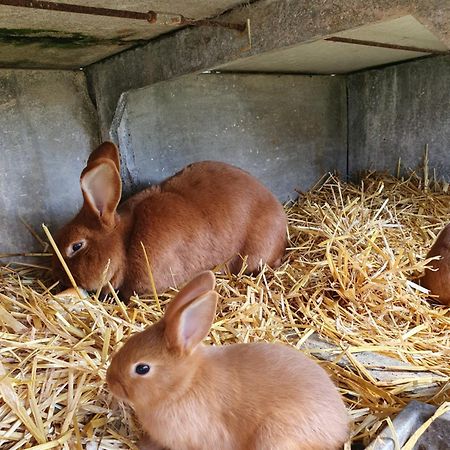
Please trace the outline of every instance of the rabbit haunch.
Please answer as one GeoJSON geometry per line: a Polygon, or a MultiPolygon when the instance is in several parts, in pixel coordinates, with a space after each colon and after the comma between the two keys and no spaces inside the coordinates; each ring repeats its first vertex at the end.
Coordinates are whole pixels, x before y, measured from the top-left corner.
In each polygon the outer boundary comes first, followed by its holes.
{"type": "Polygon", "coordinates": [[[431,294],[437,296],[437,300],[443,304],[450,306],[450,225],[448,223],[440,233],[426,256],[427,259],[438,256],[441,258],[440,259],[434,260],[429,264],[430,268],[427,268],[421,280],[421,284],[429,290],[431,294]]]}
{"type": "Polygon", "coordinates": [[[106,376],[109,387],[114,395],[132,406],[146,435],[140,449],[228,450],[338,450],[348,437],[348,415],[339,393],[324,370],[297,350],[286,345],[262,343],[215,346],[205,346],[200,343],[208,333],[215,314],[217,293],[213,291],[215,280],[212,272],[204,272],[185,286],[167,307],[164,318],[141,333],[133,335],[113,357],[106,376]]]}
{"type": "MultiPolygon", "coordinates": [[[[145,246],[158,292],[184,282],[197,273],[226,262],[232,272],[237,273],[242,267],[242,257],[247,256],[248,273],[256,271],[262,262],[277,268],[285,251],[287,219],[282,206],[269,190],[248,173],[225,163],[209,161],[193,163],[159,185],[149,187],[133,196],[119,206],[121,187],[118,147],[108,141],[93,151],[79,179],[85,203],[75,218],[61,229],[56,238],[57,244],[77,284],[88,290],[96,290],[106,285],[108,281],[126,297],[134,293],[142,294],[151,292],[148,269],[141,243],[145,246]],[[109,269],[104,274],[109,260],[109,269]]],[[[68,284],[67,277],[58,259],[54,256],[54,272],[63,283],[68,284]]]]}

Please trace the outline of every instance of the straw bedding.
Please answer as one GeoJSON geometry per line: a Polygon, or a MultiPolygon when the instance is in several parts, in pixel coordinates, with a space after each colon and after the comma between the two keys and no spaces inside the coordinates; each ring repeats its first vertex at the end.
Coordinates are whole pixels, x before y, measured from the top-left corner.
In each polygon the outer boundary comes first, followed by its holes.
{"type": "MultiPolygon", "coordinates": [[[[403,180],[377,174],[369,174],[357,185],[347,184],[331,174],[307,194],[300,193],[298,202],[288,205],[290,245],[283,265],[275,271],[266,268],[256,277],[218,275],[218,288],[221,298],[216,321],[207,340],[217,345],[263,340],[284,342],[305,349],[314,332],[335,344],[337,348],[323,364],[338,385],[353,419],[352,441],[369,442],[393,416],[413,398],[439,405],[449,400],[450,386],[450,308],[427,301],[426,294],[413,282],[426,265],[425,253],[450,216],[450,198],[447,185],[422,180],[414,174],[403,180]],[[378,380],[356,356],[368,350],[403,361],[406,367],[394,380],[378,380]],[[428,372],[427,376],[416,378],[413,371],[428,372]]],[[[138,437],[138,426],[130,410],[112,399],[104,382],[108,359],[113,351],[126,337],[159,319],[166,303],[176,293],[172,290],[157,301],[152,297],[134,299],[125,307],[115,295],[99,300],[95,295],[82,299],[53,297],[58,288],[50,285],[46,272],[36,266],[0,266],[0,445],[1,449],[37,448],[92,449],[135,448],[133,441],[138,437]]],[[[378,367],[377,370],[401,370],[393,367],[378,367]]]]}

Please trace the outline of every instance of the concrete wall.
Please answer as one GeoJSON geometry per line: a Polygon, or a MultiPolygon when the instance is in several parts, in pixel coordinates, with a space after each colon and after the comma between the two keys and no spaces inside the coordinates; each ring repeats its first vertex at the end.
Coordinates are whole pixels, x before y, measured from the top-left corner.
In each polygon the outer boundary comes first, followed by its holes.
{"type": "Polygon", "coordinates": [[[348,76],[349,142],[349,174],[355,176],[359,171],[367,169],[386,170],[395,173],[399,156],[404,168],[416,168],[422,161],[425,145],[429,144],[429,166],[436,169],[437,176],[450,180],[450,56],[445,56],[415,61],[377,70],[372,70],[348,76]]]}
{"type": "MultiPolygon", "coordinates": [[[[369,24],[373,24],[411,14],[437,36],[445,45],[450,46],[450,29],[448,22],[450,11],[450,2],[446,0],[372,0],[368,3],[364,0],[335,0],[331,1],[317,0],[302,1],[284,0],[257,0],[235,9],[220,17],[226,22],[245,23],[248,18],[251,22],[251,45],[249,45],[247,34],[216,27],[189,27],[151,41],[147,44],[121,53],[89,66],[87,71],[92,93],[98,108],[102,135],[105,136],[110,125],[118,99],[123,92],[180,76],[215,68],[227,63],[267,52],[290,47],[347,30],[351,30],[369,24]]],[[[279,72],[286,72],[281,67],[279,72]]]]}
{"type": "Polygon", "coordinates": [[[88,97],[84,74],[79,72],[13,70],[0,70],[0,193],[0,253],[27,251],[40,248],[21,222],[20,217],[41,233],[40,225],[44,222],[52,226],[59,225],[65,221],[77,210],[81,203],[81,196],[78,179],[90,151],[98,142],[98,130],[96,113],[88,97]]]}
{"type": "MultiPolygon", "coordinates": [[[[450,57],[443,56],[355,74],[344,77],[284,75],[203,74],[187,76],[127,92],[117,110],[113,133],[121,146],[125,195],[149,183],[159,182],[192,161],[210,159],[225,161],[246,168],[284,200],[298,189],[305,190],[326,171],[338,169],[343,175],[356,175],[361,169],[395,170],[399,156],[406,167],[415,167],[420,162],[425,144],[430,146],[430,167],[436,168],[439,176],[450,178],[449,142],[450,138],[450,57]]],[[[82,203],[78,181],[79,175],[91,150],[99,141],[99,129],[96,112],[89,98],[83,72],[0,70],[0,190],[0,253],[32,250],[39,247],[20,221],[21,217],[39,231],[43,221],[55,228],[71,217],[82,203]]]]}
{"type": "Polygon", "coordinates": [[[305,190],[328,170],[337,170],[346,175],[346,101],[345,80],[339,77],[321,76],[203,74],[161,83],[128,93],[118,128],[118,136],[124,165],[123,176],[126,182],[126,191],[149,182],[159,182],[191,162],[206,159],[225,161],[245,169],[256,176],[283,200],[295,195],[295,189],[305,190]]]}

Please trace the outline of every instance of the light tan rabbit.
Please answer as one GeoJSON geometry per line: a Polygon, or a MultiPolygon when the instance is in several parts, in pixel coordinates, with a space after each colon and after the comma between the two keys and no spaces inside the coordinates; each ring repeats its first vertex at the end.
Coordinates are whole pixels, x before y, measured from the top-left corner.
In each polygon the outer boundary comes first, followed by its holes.
{"type": "Polygon", "coordinates": [[[339,393],[324,370],[317,364],[293,348],[286,345],[263,343],[227,345],[222,347],[201,345],[201,341],[208,333],[214,318],[218,294],[213,289],[216,281],[212,272],[204,272],[185,286],[168,306],[164,318],[159,322],[130,338],[112,359],[106,376],[109,387],[114,395],[132,406],[147,436],[141,449],[205,450],[338,450],[348,438],[348,415],[339,393]]]}
{"type": "Polygon", "coordinates": [[[431,294],[438,296],[437,300],[443,304],[450,305],[450,224],[448,224],[440,233],[435,242],[427,254],[427,258],[438,256],[441,256],[441,259],[432,261],[431,264],[432,270],[426,269],[424,275],[421,279],[421,284],[425,287],[430,290],[431,294]]]}
{"type": "MultiPolygon", "coordinates": [[[[88,290],[96,290],[110,281],[113,287],[120,290],[123,297],[127,298],[134,292],[141,294],[151,292],[147,267],[141,243],[145,246],[158,292],[185,282],[201,271],[229,261],[230,271],[238,273],[242,266],[242,257],[247,256],[248,272],[255,272],[262,262],[277,268],[285,251],[287,219],[282,206],[267,188],[248,173],[225,163],[209,161],[194,163],[160,184],[137,193],[118,207],[121,196],[121,179],[119,173],[119,153],[114,143],[106,142],[93,151],[79,179],[85,203],[75,218],[61,229],[55,240],[71,272],[79,286],[88,290]],[[108,262],[110,261],[108,273],[103,275],[108,262]]],[[[55,256],[53,260],[54,273],[65,285],[69,283],[60,263],[55,256]]]]}

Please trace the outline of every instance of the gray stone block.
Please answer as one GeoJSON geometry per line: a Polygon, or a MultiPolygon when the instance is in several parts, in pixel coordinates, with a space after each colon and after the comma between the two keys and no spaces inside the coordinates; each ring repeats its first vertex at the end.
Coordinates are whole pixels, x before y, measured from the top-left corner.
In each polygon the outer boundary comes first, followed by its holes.
{"type": "Polygon", "coordinates": [[[111,133],[119,142],[124,163],[123,174],[128,192],[150,183],[160,182],[189,163],[200,160],[217,160],[231,163],[248,171],[257,177],[282,200],[296,195],[295,189],[306,190],[327,171],[336,170],[346,174],[346,121],[345,80],[339,77],[317,77],[280,75],[256,75],[207,74],[185,77],[129,92],[117,110],[120,117],[111,133]]]}
{"type": "MultiPolygon", "coordinates": [[[[365,450],[395,450],[395,440],[403,447],[418,428],[435,414],[437,407],[416,401],[411,401],[398,415],[393,421],[393,426],[395,431],[396,439],[394,437],[392,430],[387,426],[380,434],[365,450]]],[[[450,412],[446,412],[432,422],[431,424],[420,437],[413,449],[414,450],[450,450],[450,412]]]]}

